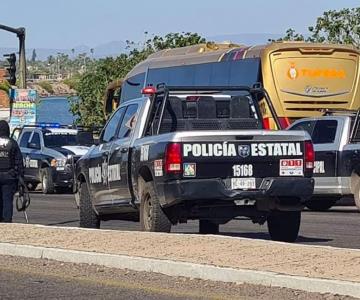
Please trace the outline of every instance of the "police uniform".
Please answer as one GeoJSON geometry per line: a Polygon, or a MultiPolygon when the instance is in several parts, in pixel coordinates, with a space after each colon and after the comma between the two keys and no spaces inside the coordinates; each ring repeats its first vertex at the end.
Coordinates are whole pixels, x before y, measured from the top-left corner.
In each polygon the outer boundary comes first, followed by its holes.
{"type": "Polygon", "coordinates": [[[19,147],[16,141],[9,137],[10,135],[10,131],[9,126],[7,122],[1,119],[0,124],[0,222],[12,222],[13,210],[13,198],[18,186],[18,181],[20,176],[23,177],[23,160],[21,152],[19,147]]]}

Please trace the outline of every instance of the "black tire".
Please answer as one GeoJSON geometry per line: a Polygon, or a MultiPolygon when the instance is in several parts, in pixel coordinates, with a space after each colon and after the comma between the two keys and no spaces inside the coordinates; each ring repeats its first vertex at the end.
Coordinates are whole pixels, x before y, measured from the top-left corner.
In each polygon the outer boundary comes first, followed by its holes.
{"type": "Polygon", "coordinates": [[[268,216],[267,221],[268,229],[271,239],[275,241],[290,242],[295,242],[298,236],[301,220],[301,211],[289,212],[284,212],[276,211],[278,212],[273,212],[268,216]]]}
{"type": "Polygon", "coordinates": [[[80,187],[80,208],[79,212],[80,222],[80,227],[85,228],[90,228],[99,229],[100,227],[100,218],[95,212],[93,208],[90,194],[87,186],[86,183],[82,183],[80,187]]]}
{"type": "Polygon", "coordinates": [[[38,184],[36,183],[27,183],[27,187],[29,191],[35,191],[37,187],[38,184]]]}
{"type": "Polygon", "coordinates": [[[202,234],[218,234],[219,232],[219,224],[213,223],[212,221],[208,220],[199,220],[199,233],[202,234]]]}
{"type": "Polygon", "coordinates": [[[332,207],[336,202],[336,199],[326,199],[320,198],[322,199],[315,199],[308,201],[305,205],[307,208],[313,211],[326,211],[332,207]]]}
{"type": "Polygon", "coordinates": [[[154,190],[152,182],[145,182],[141,180],[141,192],[140,219],[140,223],[142,231],[155,232],[164,232],[169,233],[171,230],[171,223],[168,218],[165,214],[161,207],[159,200],[154,190]]]}
{"type": "Polygon", "coordinates": [[[51,169],[49,168],[45,168],[41,170],[41,176],[42,190],[43,194],[53,194],[55,191],[55,189],[51,172],[51,169]]]}

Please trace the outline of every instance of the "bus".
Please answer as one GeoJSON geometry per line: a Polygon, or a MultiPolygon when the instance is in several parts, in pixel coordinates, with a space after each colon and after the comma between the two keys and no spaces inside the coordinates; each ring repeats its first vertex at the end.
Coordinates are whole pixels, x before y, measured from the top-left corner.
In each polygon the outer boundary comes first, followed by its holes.
{"type": "MultiPolygon", "coordinates": [[[[162,50],[151,55],[145,60],[134,67],[123,80],[119,80],[108,89],[104,101],[106,114],[110,113],[118,103],[141,96],[141,89],[150,85],[155,86],[162,83],[173,86],[251,86],[261,84],[267,91],[283,128],[287,127],[293,121],[299,118],[320,115],[325,109],[338,110],[351,110],[360,108],[359,71],[359,60],[360,50],[350,45],[343,45],[297,42],[274,42],[269,44],[249,47],[244,45],[224,44],[216,44],[210,43],[173,49],[162,50]],[[114,99],[112,89],[122,89],[118,94],[120,98],[114,99]]],[[[266,128],[276,128],[265,101],[260,101],[260,106],[264,115],[264,124],[266,128]]]]}

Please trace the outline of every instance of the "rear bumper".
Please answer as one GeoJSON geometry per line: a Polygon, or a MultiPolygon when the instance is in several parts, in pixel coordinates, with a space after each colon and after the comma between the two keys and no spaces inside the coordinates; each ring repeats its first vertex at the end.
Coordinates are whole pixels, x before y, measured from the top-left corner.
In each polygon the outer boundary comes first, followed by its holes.
{"type": "Polygon", "coordinates": [[[207,200],[222,201],[227,201],[232,204],[236,200],[248,199],[256,201],[257,209],[262,210],[282,209],[286,210],[297,209],[301,209],[305,202],[310,199],[313,193],[314,185],[314,180],[311,178],[264,178],[258,190],[232,190],[229,186],[229,181],[219,179],[203,179],[171,181],[158,186],[160,196],[160,200],[163,206],[167,207],[186,202],[194,202],[207,200]]]}

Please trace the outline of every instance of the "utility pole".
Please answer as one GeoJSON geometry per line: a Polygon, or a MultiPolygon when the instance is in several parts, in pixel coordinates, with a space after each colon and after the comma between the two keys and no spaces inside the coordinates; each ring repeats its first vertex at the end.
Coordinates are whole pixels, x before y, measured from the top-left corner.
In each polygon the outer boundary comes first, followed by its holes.
{"type": "Polygon", "coordinates": [[[19,80],[19,87],[25,89],[26,87],[26,66],[25,45],[25,29],[24,27],[14,28],[0,24],[0,29],[10,32],[15,33],[17,36],[19,40],[19,75],[20,73],[19,80]]]}

